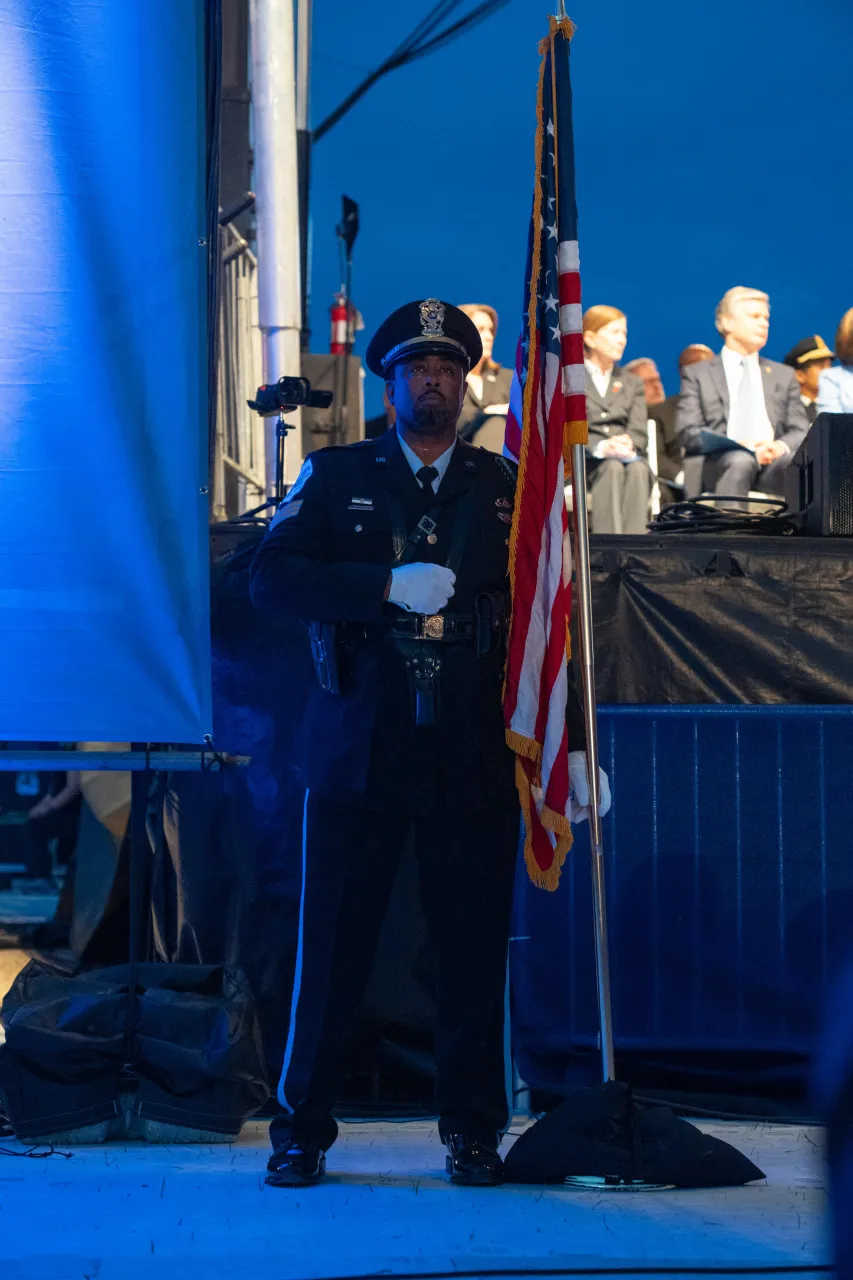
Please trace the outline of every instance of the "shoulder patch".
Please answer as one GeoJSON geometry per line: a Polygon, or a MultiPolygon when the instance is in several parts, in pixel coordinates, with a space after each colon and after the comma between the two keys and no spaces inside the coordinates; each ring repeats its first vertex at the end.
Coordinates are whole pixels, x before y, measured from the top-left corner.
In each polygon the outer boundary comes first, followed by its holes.
{"type": "Polygon", "coordinates": [[[270,523],[269,530],[273,529],[286,520],[297,517],[303,503],[303,499],[297,499],[289,504],[286,499],[278,508],[270,523]]]}

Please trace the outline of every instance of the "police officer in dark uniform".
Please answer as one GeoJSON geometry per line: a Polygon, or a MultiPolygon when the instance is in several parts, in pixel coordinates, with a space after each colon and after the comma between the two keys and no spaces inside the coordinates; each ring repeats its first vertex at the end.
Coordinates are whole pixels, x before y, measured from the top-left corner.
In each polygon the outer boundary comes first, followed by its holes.
{"type": "MultiPolygon", "coordinates": [[[[512,463],[456,438],[467,370],[481,358],[481,340],[470,318],[451,305],[430,298],[401,307],[380,328],[368,347],[366,365],[385,380],[397,426],[376,439],[312,453],[273,520],[252,567],[252,599],[257,609],[274,618],[299,618],[309,630],[319,680],[309,700],[301,749],[306,778],[300,935],[290,1026],[279,1093],[284,1113],[272,1122],[268,1183],[298,1187],[318,1180],[338,1128],[331,1117],[356,1008],[365,988],[400,854],[413,828],[424,912],[438,950],[436,1049],[438,1123],[452,1181],[489,1186],[502,1180],[499,1140],[508,1120],[504,1057],[504,999],[511,898],[520,832],[513,752],[505,745],[502,684],[508,609],[508,549],[516,475],[512,463]]],[[[570,748],[583,750],[583,720],[573,685],[567,714],[570,748]]]]}

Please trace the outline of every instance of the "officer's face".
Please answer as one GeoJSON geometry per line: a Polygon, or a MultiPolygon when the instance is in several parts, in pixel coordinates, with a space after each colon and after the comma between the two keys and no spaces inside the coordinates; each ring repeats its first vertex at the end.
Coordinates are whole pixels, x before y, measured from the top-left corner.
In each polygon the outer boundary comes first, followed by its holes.
{"type": "Polygon", "coordinates": [[[795,375],[800,384],[802,395],[811,400],[816,400],[818,393],[818,385],[820,373],[832,366],[832,359],[817,359],[809,362],[799,368],[795,369],[795,375]]]}
{"type": "Polygon", "coordinates": [[[431,353],[401,361],[394,366],[391,377],[386,383],[388,397],[395,409],[398,422],[411,430],[427,435],[442,435],[455,425],[460,414],[466,385],[464,371],[461,363],[442,355],[431,353]]]}

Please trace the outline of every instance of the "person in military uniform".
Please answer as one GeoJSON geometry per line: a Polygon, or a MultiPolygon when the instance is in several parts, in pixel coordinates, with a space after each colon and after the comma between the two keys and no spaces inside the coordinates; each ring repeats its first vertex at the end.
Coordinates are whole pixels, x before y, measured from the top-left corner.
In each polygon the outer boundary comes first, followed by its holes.
{"type": "Polygon", "coordinates": [[[783,363],[792,368],[800,387],[800,397],[810,426],[814,424],[817,416],[817,404],[819,379],[822,372],[831,368],[835,354],[819,335],[813,335],[799,341],[784,357],[783,363]]]}
{"type": "MultiPolygon", "coordinates": [[[[436,1102],[452,1181],[489,1186],[503,1177],[498,1145],[508,1119],[504,1056],[505,985],[511,898],[521,824],[512,753],[505,743],[502,687],[508,609],[508,549],[516,476],[513,464],[456,437],[467,371],[480,359],[481,341],[471,319],[449,304],[427,299],[400,307],[379,329],[368,347],[366,365],[384,380],[397,425],[376,439],[312,453],[274,518],[252,565],[251,597],[258,611],[275,619],[298,618],[309,628],[318,680],[309,700],[301,750],[306,778],[300,935],[290,1026],[278,1096],[284,1113],[272,1121],[268,1183],[298,1187],[319,1180],[337,1131],[332,1115],[357,1006],[365,988],[401,852],[413,828],[424,914],[437,947],[436,1102]]],[[[582,715],[573,683],[567,713],[571,773],[578,814],[588,801],[582,715]]]]}

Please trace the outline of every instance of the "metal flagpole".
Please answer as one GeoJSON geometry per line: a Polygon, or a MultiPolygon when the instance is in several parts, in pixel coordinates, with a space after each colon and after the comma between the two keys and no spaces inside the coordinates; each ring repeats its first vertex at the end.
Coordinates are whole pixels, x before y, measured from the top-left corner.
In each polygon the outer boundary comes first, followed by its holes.
{"type": "MultiPolygon", "coordinates": [[[[270,384],[285,376],[300,375],[301,295],[299,265],[299,201],[297,167],[294,20],[292,0],[251,0],[252,100],[257,229],[259,326],[262,332],[264,382],[270,384]]],[[[267,491],[271,497],[274,489],[277,451],[276,418],[267,418],[266,457],[267,491]]],[[[286,482],[293,482],[301,466],[301,447],[286,449],[286,482]]],[[[301,416],[297,412],[295,440],[301,443],[301,416]]]]}
{"type": "Polygon", "coordinates": [[[308,351],[310,343],[309,308],[310,292],[309,233],[309,203],[311,152],[311,134],[309,126],[312,21],[312,0],[297,0],[296,62],[296,125],[299,201],[299,213],[302,349],[308,351]]]}
{"type": "Polygon", "coordinates": [[[576,579],[578,590],[578,617],[582,673],[582,684],[589,791],[589,814],[593,903],[602,1072],[605,1084],[615,1079],[604,865],[603,838],[600,811],[599,759],[596,714],[592,611],[585,459],[584,444],[574,444],[572,452],[572,491],[576,554],[576,579]]]}

